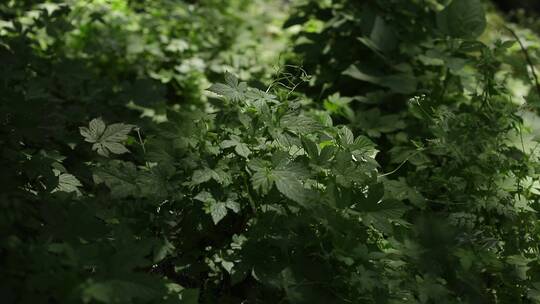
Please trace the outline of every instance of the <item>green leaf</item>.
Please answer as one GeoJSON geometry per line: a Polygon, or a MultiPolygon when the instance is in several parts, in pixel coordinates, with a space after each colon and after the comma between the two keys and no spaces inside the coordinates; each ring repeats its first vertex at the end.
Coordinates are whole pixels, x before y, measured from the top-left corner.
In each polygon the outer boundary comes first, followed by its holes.
{"type": "Polygon", "coordinates": [[[346,75],[352,77],[352,78],[368,82],[374,84],[381,84],[383,78],[366,73],[361,70],[355,65],[351,65],[341,74],[346,75]]]}
{"type": "Polygon", "coordinates": [[[207,182],[211,179],[213,179],[217,182],[221,184],[226,183],[226,178],[227,180],[228,176],[223,170],[217,169],[217,171],[209,168],[202,168],[204,169],[199,169],[194,171],[191,180],[191,185],[198,185],[207,182]]]}
{"type": "Polygon", "coordinates": [[[227,71],[224,74],[224,78],[226,82],[229,86],[234,87],[238,86],[239,82],[236,76],[233,74],[227,71]]]}
{"type": "Polygon", "coordinates": [[[215,202],[210,205],[210,212],[213,222],[217,225],[227,214],[227,207],[226,203],[222,202],[215,202]]]}
{"type": "Polygon", "coordinates": [[[322,125],[316,120],[312,118],[303,115],[299,115],[295,113],[288,113],[281,118],[280,123],[281,127],[285,128],[291,131],[296,133],[301,134],[311,133],[322,129],[322,125]]]}
{"type": "Polygon", "coordinates": [[[239,155],[245,158],[248,158],[251,153],[251,151],[247,145],[247,144],[241,142],[241,138],[237,136],[233,135],[232,134],[231,139],[222,141],[220,145],[221,148],[226,149],[231,147],[235,147],[235,152],[239,155]]]}
{"type": "Polygon", "coordinates": [[[228,199],[225,203],[226,207],[231,210],[235,213],[239,213],[241,209],[240,204],[237,202],[231,199],[228,199]]]}
{"type": "Polygon", "coordinates": [[[111,191],[111,196],[118,198],[122,198],[130,196],[137,196],[139,193],[139,188],[136,182],[138,174],[137,170],[134,164],[130,162],[116,161],[111,161],[105,166],[96,169],[94,173],[94,180],[97,182],[104,182],[111,191]]]}
{"type": "Polygon", "coordinates": [[[224,149],[230,148],[231,147],[235,147],[239,142],[236,140],[230,139],[232,140],[225,140],[221,142],[220,147],[224,149]]]}
{"type": "Polygon", "coordinates": [[[326,162],[330,160],[334,154],[334,153],[336,149],[334,146],[325,146],[325,147],[321,149],[320,155],[318,161],[321,164],[326,162]]]}
{"type": "Polygon", "coordinates": [[[251,179],[252,185],[254,189],[259,191],[264,194],[268,193],[272,187],[273,185],[273,181],[272,177],[269,172],[270,171],[264,170],[259,170],[261,171],[257,171],[252,175],[251,179]]]}
{"type": "Polygon", "coordinates": [[[232,262],[223,260],[221,263],[222,267],[230,274],[231,274],[234,266],[234,263],[232,262]]]}
{"type": "Polygon", "coordinates": [[[72,174],[66,173],[61,173],[58,177],[58,186],[52,192],[59,191],[70,193],[75,193],[79,195],[81,194],[80,190],[78,189],[83,186],[82,185],[78,179],[74,176],[72,174]]]}
{"type": "Polygon", "coordinates": [[[213,170],[212,170],[208,168],[203,168],[205,169],[195,170],[192,176],[192,184],[195,185],[197,185],[208,181],[213,178],[212,177],[213,170]]]}
{"type": "Polygon", "coordinates": [[[301,140],[302,140],[302,145],[307,154],[312,158],[316,160],[319,155],[319,153],[317,145],[311,140],[304,136],[303,136],[301,140]]]}
{"type": "Polygon", "coordinates": [[[246,97],[249,99],[259,108],[264,104],[271,103],[278,103],[277,99],[276,101],[276,96],[260,90],[252,88],[247,91],[246,97]]]}
{"type": "Polygon", "coordinates": [[[396,30],[388,25],[381,17],[377,16],[374,23],[373,28],[370,35],[370,40],[376,47],[376,49],[384,52],[388,52],[393,50],[396,46],[398,41],[395,34],[396,30]]]}
{"type": "Polygon", "coordinates": [[[199,289],[184,289],[181,293],[180,304],[198,304],[199,302],[199,289]]]}
{"type": "Polygon", "coordinates": [[[407,208],[403,203],[397,200],[390,199],[386,200],[386,199],[373,204],[366,204],[361,207],[361,211],[362,210],[367,213],[371,213],[372,215],[376,215],[382,219],[398,219],[406,212],[407,208]]]}
{"type": "Polygon", "coordinates": [[[275,183],[277,188],[283,195],[292,200],[302,205],[304,205],[307,201],[307,197],[306,190],[298,179],[296,175],[288,171],[277,170],[272,172],[272,174],[275,179],[275,183]]]}
{"type": "Polygon", "coordinates": [[[105,281],[95,282],[90,281],[84,285],[82,292],[83,301],[86,303],[95,301],[103,303],[132,303],[133,299],[137,299],[143,302],[156,301],[162,293],[162,290],[158,289],[154,286],[146,284],[149,280],[148,278],[141,282],[121,280],[117,279],[113,279],[105,281]]]}
{"type": "Polygon", "coordinates": [[[380,76],[372,75],[368,73],[363,71],[355,65],[351,65],[341,74],[349,76],[353,78],[391,89],[394,92],[404,94],[411,94],[415,92],[417,87],[417,81],[413,75],[408,73],[404,73],[385,76],[380,76]]]}
{"type": "Polygon", "coordinates": [[[204,203],[213,203],[216,201],[210,193],[206,191],[202,191],[195,196],[194,199],[200,201],[204,203]]]}
{"type": "Polygon", "coordinates": [[[239,155],[245,158],[249,158],[248,157],[251,153],[250,149],[248,147],[245,143],[238,143],[235,147],[235,152],[239,155]]]}
{"type": "Polygon", "coordinates": [[[154,248],[153,253],[153,263],[157,263],[161,261],[168,255],[174,252],[175,246],[170,242],[166,239],[165,239],[161,241],[160,241],[158,245],[154,248]]]}
{"type": "Polygon", "coordinates": [[[437,14],[437,26],[443,33],[456,38],[475,38],[481,35],[484,31],[486,27],[486,17],[482,1],[478,0],[453,0],[446,8],[437,14]]]}
{"type": "Polygon", "coordinates": [[[338,132],[342,145],[347,146],[353,144],[354,140],[354,136],[351,130],[345,126],[341,127],[338,132]]]}
{"type": "Polygon", "coordinates": [[[353,151],[352,152],[353,154],[356,158],[360,158],[364,160],[367,160],[367,158],[373,158],[377,155],[378,151],[375,147],[375,145],[370,139],[365,136],[360,135],[356,138],[352,146],[353,151]]]}
{"type": "Polygon", "coordinates": [[[121,143],[127,139],[129,132],[136,126],[120,123],[112,124],[107,127],[101,118],[96,118],[89,123],[89,127],[80,127],[80,134],[84,137],[87,142],[93,143],[92,149],[102,156],[108,157],[109,153],[118,154],[122,154],[130,151],[121,143]]]}
{"type": "Polygon", "coordinates": [[[239,82],[237,78],[232,74],[226,71],[225,78],[226,84],[218,83],[211,86],[208,90],[219,95],[227,98],[235,102],[241,101],[246,98],[247,86],[246,82],[239,82]]]}

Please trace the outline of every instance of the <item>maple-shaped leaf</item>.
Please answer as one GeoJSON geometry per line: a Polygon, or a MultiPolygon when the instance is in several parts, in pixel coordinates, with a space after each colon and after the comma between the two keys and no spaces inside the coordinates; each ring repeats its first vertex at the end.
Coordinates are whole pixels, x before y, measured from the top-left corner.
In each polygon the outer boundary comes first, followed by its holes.
{"type": "Polygon", "coordinates": [[[208,90],[219,95],[227,98],[233,101],[237,102],[245,98],[247,90],[247,84],[244,82],[239,82],[237,78],[232,74],[226,71],[225,76],[225,84],[221,83],[217,83],[212,85],[208,90]]]}
{"type": "Polygon", "coordinates": [[[100,155],[108,157],[110,153],[117,154],[122,154],[130,151],[121,143],[127,139],[127,136],[135,126],[134,125],[119,123],[113,124],[106,126],[106,125],[101,118],[96,118],[89,122],[89,127],[79,127],[80,133],[87,142],[93,143],[92,149],[96,151],[100,155]]]}

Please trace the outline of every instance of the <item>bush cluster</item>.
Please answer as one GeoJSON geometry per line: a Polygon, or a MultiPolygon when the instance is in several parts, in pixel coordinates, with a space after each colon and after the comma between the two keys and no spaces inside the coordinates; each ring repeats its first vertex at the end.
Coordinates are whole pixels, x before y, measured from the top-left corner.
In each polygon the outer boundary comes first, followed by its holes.
{"type": "Polygon", "coordinates": [[[538,148],[538,98],[540,90],[535,69],[540,42],[531,30],[507,23],[481,0],[270,1],[219,0],[192,1],[70,0],[66,1],[9,1],[0,5],[0,186],[0,292],[5,303],[535,303],[540,302],[539,225],[540,163],[538,148]]]}

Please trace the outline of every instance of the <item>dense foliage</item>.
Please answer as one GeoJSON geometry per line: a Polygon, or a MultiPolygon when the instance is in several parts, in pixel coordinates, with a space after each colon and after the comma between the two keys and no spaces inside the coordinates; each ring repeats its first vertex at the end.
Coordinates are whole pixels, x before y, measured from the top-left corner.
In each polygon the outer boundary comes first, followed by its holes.
{"type": "Polygon", "coordinates": [[[187,1],[70,0],[61,2],[9,1],[0,5],[0,163],[2,167],[0,201],[0,290],[5,303],[535,303],[540,302],[540,228],[537,213],[540,208],[540,155],[538,148],[540,89],[535,68],[540,51],[535,20],[516,14],[526,28],[510,24],[495,13],[491,4],[475,0],[375,0],[371,1],[331,0],[286,2],[253,0],[187,1]]]}
{"type": "MultiPolygon", "coordinates": [[[[378,140],[381,151],[380,162],[386,170],[399,166],[384,182],[389,193],[413,208],[403,217],[412,226],[403,236],[395,230],[386,232],[398,257],[401,276],[396,284],[406,292],[407,298],[416,293],[421,302],[522,302],[533,286],[530,279],[537,276],[538,239],[536,179],[537,169],[536,143],[532,150],[524,145],[522,117],[531,113],[511,101],[512,95],[506,87],[499,72],[512,63],[522,69],[526,64],[522,58],[510,55],[514,40],[496,41],[490,46],[476,39],[486,28],[485,13],[481,2],[455,0],[443,9],[436,1],[427,6],[423,2],[382,1],[366,4],[349,1],[336,1],[332,4],[311,2],[299,8],[288,24],[301,23],[304,30],[297,36],[295,50],[302,55],[307,70],[316,72],[306,91],[315,98],[324,99],[324,108],[340,116],[357,129],[378,140]]],[[[532,83],[527,71],[506,71],[506,75],[516,73],[532,83]]]]}

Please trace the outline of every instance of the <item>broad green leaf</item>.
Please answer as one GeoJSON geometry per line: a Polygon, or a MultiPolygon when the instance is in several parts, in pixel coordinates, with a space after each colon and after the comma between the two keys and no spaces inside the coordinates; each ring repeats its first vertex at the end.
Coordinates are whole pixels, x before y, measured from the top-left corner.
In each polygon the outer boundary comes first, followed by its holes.
{"type": "Polygon", "coordinates": [[[446,8],[437,14],[437,26],[443,33],[456,38],[475,38],[481,35],[484,31],[486,27],[486,17],[482,1],[478,0],[453,0],[446,8]]]}
{"type": "Polygon", "coordinates": [[[94,173],[94,180],[97,182],[104,182],[111,191],[111,196],[118,198],[122,198],[130,196],[135,196],[139,195],[139,188],[136,182],[138,174],[137,170],[134,164],[130,162],[112,161],[105,166],[96,169],[94,173]]]}
{"type": "Polygon", "coordinates": [[[199,289],[184,289],[181,294],[180,304],[198,304],[199,302],[199,289]]]}
{"type": "Polygon", "coordinates": [[[233,182],[232,177],[228,170],[226,171],[225,169],[217,168],[214,170],[213,171],[212,178],[218,182],[220,184],[224,186],[228,186],[229,185],[233,182]]]}
{"type": "Polygon", "coordinates": [[[382,77],[371,75],[362,71],[355,65],[350,65],[343,73],[343,75],[346,75],[352,77],[352,78],[364,81],[374,84],[381,84],[382,80],[382,77]]]}
{"type": "Polygon", "coordinates": [[[316,160],[319,155],[319,153],[317,145],[311,140],[304,136],[302,138],[302,145],[307,154],[312,158],[316,160]]]}
{"type": "Polygon", "coordinates": [[[239,155],[245,158],[249,158],[248,157],[251,153],[250,149],[248,147],[245,143],[238,143],[235,147],[235,152],[239,155]]]}
{"type": "Polygon", "coordinates": [[[319,158],[319,162],[325,162],[331,159],[334,154],[334,153],[336,150],[337,149],[333,146],[329,145],[325,146],[321,149],[321,150],[319,158]]]}
{"type": "Polygon", "coordinates": [[[209,181],[212,178],[211,169],[206,168],[204,169],[198,170],[194,171],[194,172],[192,176],[192,182],[195,186],[196,185],[209,181]]]}
{"type": "Polygon", "coordinates": [[[212,195],[208,192],[206,191],[202,191],[195,196],[194,199],[200,201],[204,203],[214,203],[215,201],[215,200],[212,195]]]}
{"type": "Polygon", "coordinates": [[[407,208],[401,201],[395,200],[390,199],[388,200],[383,200],[378,202],[374,204],[368,205],[367,204],[360,208],[365,212],[374,215],[383,219],[398,219],[406,212],[407,208]]]}
{"type": "Polygon", "coordinates": [[[232,140],[233,139],[229,140],[225,140],[221,142],[220,147],[224,149],[225,149],[236,146],[239,142],[236,140],[232,140]]]}
{"type": "Polygon", "coordinates": [[[271,164],[267,161],[263,160],[259,158],[254,158],[249,161],[248,164],[247,164],[250,169],[256,171],[260,171],[265,170],[271,166],[271,164]]]}
{"type": "Polygon", "coordinates": [[[215,202],[210,205],[210,212],[213,222],[217,225],[227,214],[227,207],[226,203],[222,202],[215,202]]]}
{"type": "Polygon", "coordinates": [[[354,136],[351,130],[345,126],[341,127],[343,128],[340,128],[338,133],[342,144],[343,145],[347,146],[353,144],[354,140],[354,136]]]}
{"type": "Polygon", "coordinates": [[[385,22],[383,18],[377,16],[374,23],[373,28],[370,35],[370,39],[376,47],[376,49],[383,52],[387,52],[391,51],[395,48],[398,41],[395,34],[396,30],[390,26],[385,22]]]}
{"type": "Polygon", "coordinates": [[[240,204],[237,202],[233,200],[230,199],[225,202],[226,207],[231,210],[235,213],[239,213],[241,209],[240,204]]]}
{"type": "Polygon", "coordinates": [[[164,239],[157,244],[153,251],[153,263],[157,263],[161,261],[168,255],[174,252],[175,246],[170,242],[166,239],[164,239]]]}
{"type": "Polygon", "coordinates": [[[273,185],[273,179],[270,173],[266,170],[259,170],[261,171],[257,171],[252,175],[251,180],[253,188],[265,194],[269,192],[273,185]]]}
{"type": "Polygon", "coordinates": [[[234,147],[235,152],[239,155],[245,158],[248,158],[251,153],[251,151],[247,145],[247,144],[243,143],[240,137],[234,135],[230,137],[232,138],[231,139],[222,141],[220,145],[221,148],[226,149],[232,147],[234,147]]]}
{"type": "Polygon", "coordinates": [[[296,175],[290,172],[286,171],[277,170],[272,172],[272,174],[275,179],[275,183],[277,188],[283,195],[292,200],[304,206],[307,201],[307,197],[306,190],[303,186],[301,182],[297,179],[296,175]]]}
{"type": "Polygon", "coordinates": [[[303,115],[299,115],[295,113],[290,113],[285,115],[281,118],[280,123],[281,127],[285,128],[293,132],[300,134],[305,134],[317,131],[322,129],[322,125],[316,120],[312,118],[303,115]]]}
{"type": "Polygon", "coordinates": [[[355,79],[361,80],[367,82],[384,87],[388,88],[396,93],[407,94],[411,94],[415,92],[417,87],[417,81],[412,74],[406,73],[396,74],[392,75],[382,76],[371,75],[365,72],[360,69],[355,65],[350,65],[342,74],[349,76],[355,79]]]}
{"type": "Polygon", "coordinates": [[[155,300],[156,301],[161,294],[161,290],[155,288],[155,286],[144,284],[147,280],[144,282],[135,282],[116,279],[111,279],[111,280],[95,282],[90,281],[82,287],[82,292],[83,302],[93,302],[95,301],[103,303],[132,303],[133,299],[137,299],[144,302],[155,300]]]}
{"type": "MultiPolygon", "coordinates": [[[[218,182],[221,183],[225,182],[224,178],[226,178],[226,176],[222,174],[221,176],[218,172],[209,168],[202,168],[204,169],[199,169],[194,171],[191,180],[191,184],[194,185],[198,185],[205,182],[210,181],[208,180],[213,179],[218,182]]],[[[222,170],[221,173],[225,173],[222,170]]]]}
{"type": "Polygon", "coordinates": [[[360,135],[356,138],[352,146],[353,152],[352,150],[353,155],[357,158],[360,158],[366,160],[366,158],[373,158],[377,155],[378,151],[375,147],[375,145],[370,139],[365,136],[360,135]]]}

